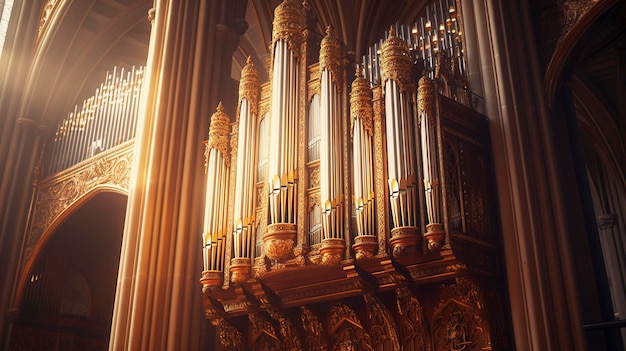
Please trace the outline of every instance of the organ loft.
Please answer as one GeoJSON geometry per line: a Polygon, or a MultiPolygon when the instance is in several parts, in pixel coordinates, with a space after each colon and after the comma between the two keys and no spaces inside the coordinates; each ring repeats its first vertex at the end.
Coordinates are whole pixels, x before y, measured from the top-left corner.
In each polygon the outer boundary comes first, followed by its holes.
{"type": "Polygon", "coordinates": [[[205,315],[217,329],[222,349],[284,350],[454,350],[503,348],[508,342],[500,306],[504,300],[498,238],[490,188],[492,173],[486,117],[475,111],[466,76],[461,19],[454,1],[438,1],[427,7],[414,25],[392,25],[362,58],[350,57],[330,25],[322,35],[311,28],[309,4],[286,0],[275,9],[270,54],[269,82],[262,82],[250,57],[241,72],[236,116],[228,117],[221,103],[211,118],[206,147],[207,188],[203,238],[204,270],[201,277],[205,315]]]}

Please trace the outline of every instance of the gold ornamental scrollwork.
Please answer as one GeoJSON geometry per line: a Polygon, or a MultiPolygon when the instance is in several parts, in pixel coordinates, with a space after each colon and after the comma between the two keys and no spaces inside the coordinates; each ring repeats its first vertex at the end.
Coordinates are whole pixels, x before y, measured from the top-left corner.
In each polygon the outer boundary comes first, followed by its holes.
{"type": "Polygon", "coordinates": [[[322,72],[325,68],[331,72],[331,78],[340,92],[342,89],[343,75],[341,72],[341,46],[339,41],[336,37],[334,26],[329,25],[326,30],[326,34],[322,40],[320,45],[319,67],[322,72]]]}
{"type": "MultiPolygon", "coordinates": [[[[224,111],[222,102],[219,102],[216,112],[212,115],[209,129],[207,146],[207,150],[214,149],[219,150],[223,155],[225,163],[229,166],[230,164],[229,140],[230,128],[230,118],[224,111]]],[[[209,153],[207,152],[207,158],[209,153]]]]}
{"type": "Polygon", "coordinates": [[[281,4],[277,6],[274,12],[274,16],[272,36],[272,47],[276,41],[283,40],[287,45],[289,49],[297,55],[300,51],[299,48],[303,38],[304,23],[302,9],[296,0],[284,0],[281,4]]]}
{"type": "Polygon", "coordinates": [[[401,92],[408,94],[412,93],[414,89],[414,84],[411,75],[413,68],[411,56],[406,42],[400,38],[396,36],[395,31],[392,26],[389,31],[389,36],[383,43],[381,47],[381,69],[382,87],[388,79],[395,81],[399,84],[401,92]]]}
{"type": "Polygon", "coordinates": [[[84,196],[98,187],[111,187],[127,192],[129,188],[130,174],[133,152],[133,143],[129,142],[92,157],[90,162],[81,164],[42,180],[38,182],[37,199],[34,206],[31,226],[28,236],[25,253],[25,260],[29,260],[34,248],[42,236],[63,213],[67,209],[78,201],[84,196]]]}
{"type": "MultiPolygon", "coordinates": [[[[250,103],[251,112],[256,115],[258,112],[259,95],[260,91],[259,86],[259,77],[258,72],[250,56],[247,56],[246,64],[243,68],[241,73],[241,77],[239,85],[239,100],[247,99],[250,103]]],[[[239,118],[239,113],[237,113],[237,118],[239,118]]]]}
{"type": "Polygon", "coordinates": [[[418,81],[418,90],[417,101],[418,115],[424,114],[428,117],[430,122],[434,123],[436,114],[435,97],[435,89],[433,81],[425,75],[418,81]]]}
{"type": "Polygon", "coordinates": [[[370,136],[374,135],[373,121],[374,111],[372,102],[373,96],[369,83],[363,76],[362,71],[360,66],[357,66],[356,73],[356,77],[352,84],[352,90],[350,94],[350,112],[351,120],[359,119],[370,136]]]}

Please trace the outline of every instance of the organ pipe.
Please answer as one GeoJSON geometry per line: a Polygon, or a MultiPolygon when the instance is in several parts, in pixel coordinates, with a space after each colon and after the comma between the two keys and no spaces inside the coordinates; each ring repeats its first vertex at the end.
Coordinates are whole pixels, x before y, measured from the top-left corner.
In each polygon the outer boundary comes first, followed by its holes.
{"type": "Polygon", "coordinates": [[[412,63],[406,43],[395,35],[395,31],[392,26],[389,32],[389,36],[381,48],[381,64],[382,82],[385,99],[385,107],[387,150],[387,161],[388,181],[393,228],[406,227],[416,227],[418,221],[416,172],[414,127],[411,110],[411,96],[414,86],[411,79],[412,63]]]}
{"type": "Polygon", "coordinates": [[[48,164],[47,175],[57,173],[78,163],[100,152],[116,146],[134,137],[136,121],[138,113],[138,104],[143,78],[143,67],[133,68],[128,72],[114,68],[113,73],[106,72],[105,80],[95,92],[94,95],[84,100],[81,106],[75,105],[74,109],[64,120],[60,122],[55,133],[48,164]]]}
{"type": "Polygon", "coordinates": [[[352,121],[352,127],[353,141],[352,145],[353,157],[353,202],[356,218],[356,231],[358,236],[374,235],[374,213],[375,207],[373,153],[373,116],[372,93],[368,82],[363,76],[361,68],[357,66],[356,78],[352,84],[352,90],[350,96],[350,113],[352,121]]]}
{"type": "Polygon", "coordinates": [[[296,217],[296,194],[298,177],[297,164],[298,109],[299,93],[299,67],[300,61],[298,56],[303,22],[298,4],[292,0],[285,0],[276,8],[273,30],[272,55],[272,76],[270,127],[270,146],[268,172],[269,194],[269,223],[289,223],[295,225],[296,217]]]}
{"type": "Polygon", "coordinates": [[[320,52],[320,121],[321,133],[320,156],[320,205],[322,212],[322,225],[324,238],[343,238],[343,230],[344,198],[342,168],[343,164],[342,149],[343,141],[341,99],[342,90],[341,86],[340,45],[335,36],[333,28],[329,27],[326,35],[322,40],[320,52]]]}
{"type": "Polygon", "coordinates": [[[206,150],[206,172],[207,176],[206,197],[206,204],[204,220],[203,243],[203,259],[205,271],[224,271],[224,257],[227,229],[228,198],[230,166],[229,133],[229,117],[225,114],[221,101],[211,119],[206,150]]]}
{"type": "Polygon", "coordinates": [[[247,62],[242,71],[239,90],[238,127],[237,160],[235,182],[234,215],[233,231],[234,245],[234,258],[249,258],[254,257],[253,253],[255,217],[255,191],[256,187],[255,170],[255,150],[257,141],[256,128],[258,109],[259,86],[258,81],[258,74],[249,56],[247,62]]]}

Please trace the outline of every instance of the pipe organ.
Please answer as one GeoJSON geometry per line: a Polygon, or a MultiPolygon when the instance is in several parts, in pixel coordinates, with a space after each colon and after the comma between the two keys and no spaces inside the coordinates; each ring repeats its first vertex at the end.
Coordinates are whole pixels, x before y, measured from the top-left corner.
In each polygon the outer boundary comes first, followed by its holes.
{"type": "Polygon", "coordinates": [[[457,341],[469,350],[487,349],[505,339],[491,336],[502,327],[502,313],[484,306],[503,301],[498,239],[491,200],[489,141],[486,118],[471,108],[465,68],[460,11],[453,0],[434,0],[412,26],[393,25],[382,40],[370,48],[358,65],[350,60],[332,26],[319,41],[307,3],[285,0],[275,10],[271,48],[270,81],[261,85],[251,59],[242,70],[236,119],[231,124],[220,105],[211,120],[206,148],[207,188],[204,241],[204,270],[201,277],[206,315],[218,329],[223,350],[245,343],[231,319],[248,317],[252,332],[249,339],[251,349],[338,349],[349,344],[364,349],[383,333],[389,338],[379,350],[400,350],[407,342],[417,349],[455,349],[457,341]],[[410,321],[389,312],[380,299],[390,298],[411,311],[410,321]],[[321,336],[308,326],[320,323],[309,307],[327,316],[326,335],[321,336]],[[449,339],[452,324],[465,328],[463,341],[449,339]],[[409,323],[425,335],[406,335],[401,323],[409,323]],[[445,301],[438,308],[424,307],[420,301],[445,301]],[[368,314],[359,316],[353,307],[365,302],[368,314]],[[376,325],[377,334],[366,334],[378,322],[387,326],[376,325]],[[319,42],[319,58],[312,54],[319,42]]]}
{"type": "Polygon", "coordinates": [[[107,72],[105,79],[96,90],[94,95],[84,100],[81,106],[76,105],[73,111],[59,123],[50,144],[47,159],[46,176],[60,172],[102,152],[134,138],[139,108],[139,101],[144,71],[144,67],[133,67],[126,72],[122,67],[119,71],[116,66],[112,72],[107,72]]]}

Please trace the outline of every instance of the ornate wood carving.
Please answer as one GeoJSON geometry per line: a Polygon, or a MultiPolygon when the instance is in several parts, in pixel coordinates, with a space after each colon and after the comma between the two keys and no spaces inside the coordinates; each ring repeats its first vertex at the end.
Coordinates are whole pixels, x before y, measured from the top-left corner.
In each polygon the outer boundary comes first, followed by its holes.
{"type": "Polygon", "coordinates": [[[236,328],[229,323],[225,319],[221,318],[216,321],[220,342],[228,351],[233,350],[231,351],[247,350],[247,348],[243,341],[241,332],[236,328]]]}
{"type": "Polygon", "coordinates": [[[398,351],[401,349],[396,324],[389,310],[372,294],[365,294],[364,298],[368,313],[369,332],[372,343],[372,348],[377,350],[394,351],[398,351]]]}
{"type": "Polygon", "coordinates": [[[331,351],[351,351],[355,350],[366,351],[373,351],[370,336],[364,328],[356,314],[351,308],[346,305],[341,303],[336,303],[331,309],[330,323],[331,343],[331,351]]]}
{"type": "Polygon", "coordinates": [[[407,287],[396,288],[397,309],[400,343],[402,350],[427,351],[431,351],[431,343],[429,326],[424,317],[422,306],[418,300],[407,287]]]}
{"type": "Polygon", "coordinates": [[[33,215],[23,260],[28,261],[42,236],[54,222],[58,220],[69,207],[77,203],[84,196],[99,187],[107,187],[119,189],[121,193],[128,191],[133,152],[133,142],[129,142],[95,156],[87,163],[82,163],[67,170],[39,182],[37,190],[37,199],[34,206],[33,215]]]}
{"type": "Polygon", "coordinates": [[[323,335],[324,328],[323,328],[322,324],[318,319],[316,315],[312,313],[309,309],[304,306],[301,306],[302,313],[301,314],[302,327],[304,331],[304,350],[309,351],[326,351],[328,348],[327,343],[323,335]]]}
{"type": "Polygon", "coordinates": [[[251,325],[250,339],[251,349],[254,351],[261,351],[280,350],[280,342],[273,326],[270,322],[257,313],[252,313],[249,315],[250,327],[251,325]]]}
{"type": "Polygon", "coordinates": [[[441,286],[440,298],[432,318],[432,333],[434,350],[456,350],[460,351],[483,350],[490,347],[490,339],[489,330],[485,322],[482,295],[476,284],[467,278],[463,277],[457,279],[455,284],[441,286]]]}
{"type": "Polygon", "coordinates": [[[279,312],[279,311],[269,307],[268,311],[269,315],[274,319],[279,322],[280,329],[280,333],[282,338],[282,350],[288,351],[297,350],[303,350],[302,345],[298,331],[294,324],[286,317],[279,312]]]}

